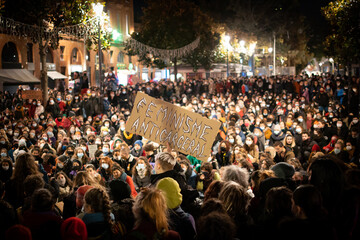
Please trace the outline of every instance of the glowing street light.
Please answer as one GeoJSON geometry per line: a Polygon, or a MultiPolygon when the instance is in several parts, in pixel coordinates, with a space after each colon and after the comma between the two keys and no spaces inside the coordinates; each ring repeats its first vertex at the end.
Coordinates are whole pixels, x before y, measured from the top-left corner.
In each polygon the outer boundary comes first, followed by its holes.
{"type": "Polygon", "coordinates": [[[271,54],[273,52],[273,48],[269,47],[271,48],[268,48],[268,52],[271,54]]]}
{"type": "Polygon", "coordinates": [[[240,46],[241,47],[245,47],[245,42],[246,41],[242,40],[239,42],[240,46]]]}

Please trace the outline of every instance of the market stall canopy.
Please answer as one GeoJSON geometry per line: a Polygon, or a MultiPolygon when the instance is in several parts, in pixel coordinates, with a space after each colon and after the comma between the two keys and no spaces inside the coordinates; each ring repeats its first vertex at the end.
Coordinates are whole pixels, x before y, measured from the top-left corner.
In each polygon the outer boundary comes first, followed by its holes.
{"type": "Polygon", "coordinates": [[[31,72],[26,69],[0,69],[0,81],[4,83],[23,83],[21,84],[28,83],[40,83],[40,80],[35,77],[31,72]]]}
{"type": "Polygon", "coordinates": [[[48,71],[47,73],[48,77],[49,77],[54,80],[57,79],[64,79],[68,78],[64,75],[56,71],[48,71]]]}

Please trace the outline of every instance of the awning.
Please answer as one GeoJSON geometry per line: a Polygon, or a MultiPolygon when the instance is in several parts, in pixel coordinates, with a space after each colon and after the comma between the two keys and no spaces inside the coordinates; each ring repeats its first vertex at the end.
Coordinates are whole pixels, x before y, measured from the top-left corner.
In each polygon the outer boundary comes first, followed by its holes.
{"type": "Polygon", "coordinates": [[[48,71],[47,73],[48,77],[49,77],[54,80],[57,79],[64,79],[68,78],[64,75],[56,71],[48,71]]]}
{"type": "Polygon", "coordinates": [[[31,72],[26,69],[0,69],[0,80],[4,82],[5,83],[40,83],[40,80],[35,77],[31,72]]]}

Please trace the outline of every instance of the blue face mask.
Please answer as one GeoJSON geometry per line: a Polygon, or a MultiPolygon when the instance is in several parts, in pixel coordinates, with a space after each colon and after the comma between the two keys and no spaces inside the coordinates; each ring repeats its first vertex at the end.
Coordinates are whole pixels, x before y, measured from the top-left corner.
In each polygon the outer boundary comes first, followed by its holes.
{"type": "Polygon", "coordinates": [[[81,158],[85,155],[83,153],[77,153],[78,158],[81,158]]]}
{"type": "Polygon", "coordinates": [[[6,157],[8,155],[6,153],[2,152],[1,155],[1,157],[6,157]]]}

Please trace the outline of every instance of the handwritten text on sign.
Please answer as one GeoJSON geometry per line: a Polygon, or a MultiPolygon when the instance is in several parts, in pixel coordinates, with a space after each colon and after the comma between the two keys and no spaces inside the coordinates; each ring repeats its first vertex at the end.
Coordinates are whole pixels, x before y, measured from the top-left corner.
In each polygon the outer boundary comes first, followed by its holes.
{"type": "Polygon", "coordinates": [[[125,126],[126,131],[140,135],[155,142],[162,144],[168,142],[172,148],[180,152],[191,155],[201,160],[207,160],[211,152],[211,148],[220,127],[220,122],[214,120],[210,120],[198,114],[158,99],[153,98],[141,92],[138,91],[132,112],[125,126]]]}

